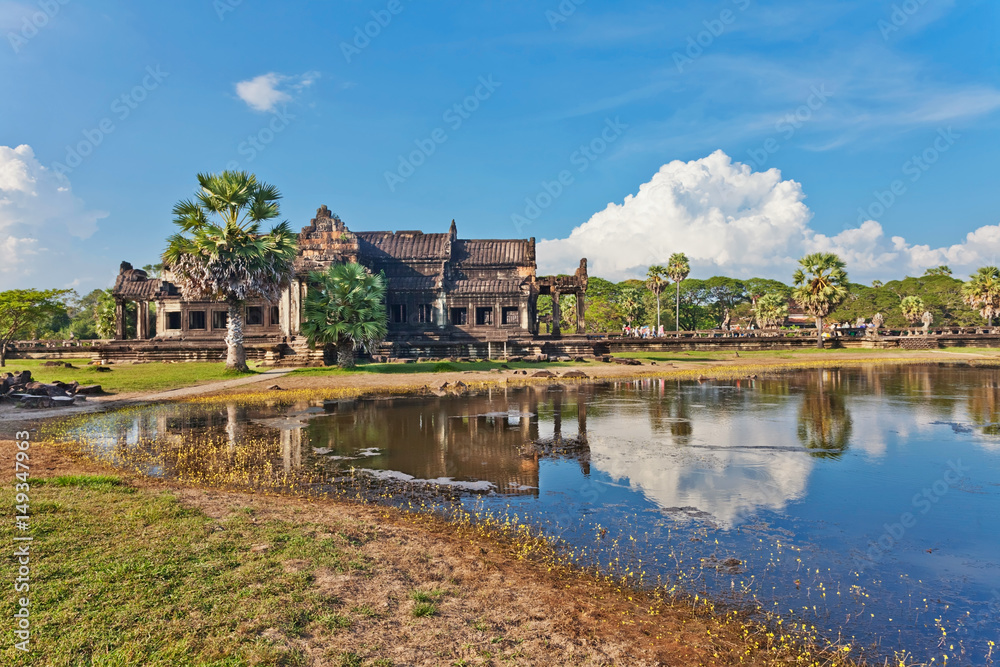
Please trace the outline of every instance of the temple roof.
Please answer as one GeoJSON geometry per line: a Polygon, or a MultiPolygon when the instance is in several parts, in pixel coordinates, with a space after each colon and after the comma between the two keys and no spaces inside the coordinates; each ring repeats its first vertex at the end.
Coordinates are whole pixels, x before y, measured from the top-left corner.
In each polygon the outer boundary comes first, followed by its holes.
{"type": "Polygon", "coordinates": [[[117,297],[129,300],[140,301],[154,300],[163,295],[177,294],[176,288],[173,284],[157,278],[149,278],[145,270],[135,269],[127,262],[122,262],[121,267],[113,288],[113,294],[117,297]]]}
{"type": "Polygon", "coordinates": [[[450,257],[450,238],[448,234],[426,234],[419,232],[355,232],[359,242],[359,257],[377,262],[389,259],[400,260],[418,260],[447,261],[450,257]]]}
{"type": "Polygon", "coordinates": [[[457,294],[520,294],[526,287],[522,282],[507,280],[459,280],[452,283],[450,292],[457,294]]]}
{"type": "Polygon", "coordinates": [[[481,266],[523,264],[531,264],[533,260],[533,245],[530,240],[520,239],[501,239],[499,240],[457,240],[454,249],[454,261],[460,265],[471,266],[481,266]]]}

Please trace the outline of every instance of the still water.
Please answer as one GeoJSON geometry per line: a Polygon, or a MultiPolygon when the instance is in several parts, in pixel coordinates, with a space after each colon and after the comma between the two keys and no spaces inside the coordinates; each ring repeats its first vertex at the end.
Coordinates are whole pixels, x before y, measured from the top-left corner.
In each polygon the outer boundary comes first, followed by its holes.
{"type": "Polygon", "coordinates": [[[281,487],[306,492],[358,472],[461,492],[460,500],[470,511],[516,516],[563,540],[586,563],[734,603],[751,600],[786,619],[815,625],[825,636],[854,644],[870,658],[892,657],[895,651],[908,651],[918,662],[987,665],[991,641],[1000,641],[1000,369],[962,366],[904,366],[817,370],[753,380],[692,382],[661,379],[500,389],[476,395],[255,406],[180,404],[134,409],[97,416],[74,426],[69,435],[111,462],[152,474],[220,484],[281,487]]]}

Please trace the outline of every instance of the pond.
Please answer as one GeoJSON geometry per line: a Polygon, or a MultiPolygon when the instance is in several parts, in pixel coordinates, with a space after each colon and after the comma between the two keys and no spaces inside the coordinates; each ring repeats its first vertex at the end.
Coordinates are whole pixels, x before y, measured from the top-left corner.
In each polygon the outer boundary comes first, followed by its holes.
{"type": "Polygon", "coordinates": [[[789,622],[803,622],[880,660],[906,650],[920,663],[984,665],[1000,633],[1000,370],[988,367],[913,365],[811,370],[756,379],[700,382],[659,379],[497,389],[480,394],[268,405],[173,404],[130,409],[91,417],[74,424],[67,435],[109,462],[151,474],[201,482],[313,492],[359,476],[441,491],[473,512],[516,517],[562,539],[585,563],[733,603],[752,600],[789,622]]]}

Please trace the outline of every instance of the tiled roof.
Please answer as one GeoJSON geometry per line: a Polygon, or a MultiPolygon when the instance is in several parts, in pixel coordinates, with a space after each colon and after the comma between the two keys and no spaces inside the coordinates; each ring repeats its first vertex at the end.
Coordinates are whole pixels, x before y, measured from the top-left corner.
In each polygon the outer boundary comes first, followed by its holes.
{"type": "Polygon", "coordinates": [[[504,239],[500,240],[457,240],[453,259],[460,265],[472,265],[479,266],[496,265],[527,264],[531,262],[531,244],[530,240],[514,239],[504,239]]]}
{"type": "Polygon", "coordinates": [[[445,261],[449,259],[450,239],[449,234],[425,234],[418,232],[357,232],[360,259],[378,262],[390,259],[397,260],[434,260],[445,261]]]}
{"type": "Polygon", "coordinates": [[[115,285],[113,289],[113,295],[127,299],[143,301],[157,299],[161,294],[165,295],[176,294],[177,290],[171,283],[158,279],[147,278],[144,271],[131,270],[122,272],[117,276],[115,285]]]}
{"type": "Polygon", "coordinates": [[[439,278],[435,276],[398,277],[388,276],[388,288],[393,291],[435,291],[439,289],[440,285],[439,278]]]}
{"type": "Polygon", "coordinates": [[[461,294],[521,294],[523,285],[520,281],[499,280],[460,280],[452,282],[450,293],[461,294]]]}

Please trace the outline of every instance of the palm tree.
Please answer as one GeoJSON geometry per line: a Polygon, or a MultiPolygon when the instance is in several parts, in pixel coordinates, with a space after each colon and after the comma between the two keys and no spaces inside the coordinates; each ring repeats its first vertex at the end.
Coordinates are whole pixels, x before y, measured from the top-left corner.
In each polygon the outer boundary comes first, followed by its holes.
{"type": "Polygon", "coordinates": [[[620,295],[620,304],[622,312],[629,327],[632,327],[634,322],[642,318],[644,314],[642,291],[638,288],[629,286],[622,289],[620,295]]]}
{"type": "Polygon", "coordinates": [[[690,273],[690,266],[689,261],[684,253],[673,253],[669,259],[666,271],[670,279],[674,281],[676,285],[675,312],[676,331],[680,331],[679,310],[679,290],[680,282],[687,278],[690,273]]]}
{"type": "Polygon", "coordinates": [[[311,286],[307,292],[303,309],[305,320],[302,326],[302,331],[311,346],[332,344],[336,345],[338,365],[345,368],[353,367],[355,359],[355,350],[363,348],[370,352],[387,337],[388,321],[385,303],[386,283],[382,274],[375,275],[362,265],[353,262],[333,265],[325,272],[315,272],[310,275],[311,286]]]}
{"type": "Polygon", "coordinates": [[[883,286],[883,282],[877,279],[872,281],[872,286],[874,289],[878,289],[882,287],[883,286]]]}
{"type": "Polygon", "coordinates": [[[982,316],[987,320],[988,326],[992,326],[992,320],[1000,311],[1000,269],[993,266],[986,266],[977,270],[963,286],[962,291],[964,303],[979,309],[982,316]]]}
{"type": "Polygon", "coordinates": [[[789,310],[787,300],[783,295],[775,293],[769,293],[759,298],[754,310],[755,316],[760,327],[764,329],[775,328],[779,327],[786,318],[789,310]]]}
{"type": "Polygon", "coordinates": [[[657,332],[659,332],[661,321],[661,313],[660,296],[669,278],[666,267],[658,265],[651,265],[648,269],[646,279],[647,279],[646,286],[656,296],[657,312],[657,317],[656,322],[657,332]]]}
{"type": "Polygon", "coordinates": [[[794,285],[793,298],[807,313],[815,318],[817,330],[817,347],[823,349],[823,319],[848,297],[848,281],[844,263],[836,254],[817,252],[799,259],[800,267],[793,275],[794,285]]]}
{"type": "Polygon", "coordinates": [[[925,305],[921,298],[917,296],[907,296],[902,299],[901,304],[902,313],[905,319],[913,325],[921,319],[922,314],[925,310],[925,305]]]}
{"type": "Polygon", "coordinates": [[[282,196],[275,187],[259,181],[249,172],[225,171],[220,174],[198,174],[200,189],[194,200],[182,200],[173,207],[174,223],[182,230],[168,239],[168,246],[162,257],[185,298],[195,300],[222,300],[228,305],[227,342],[227,368],[248,373],[243,343],[243,327],[245,302],[253,297],[275,302],[293,277],[293,262],[296,255],[296,239],[287,222],[280,222],[267,233],[261,233],[261,224],[280,215],[278,201],[282,196]]]}

